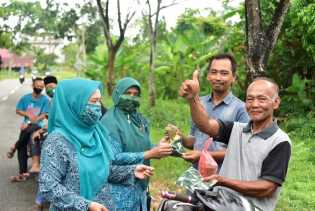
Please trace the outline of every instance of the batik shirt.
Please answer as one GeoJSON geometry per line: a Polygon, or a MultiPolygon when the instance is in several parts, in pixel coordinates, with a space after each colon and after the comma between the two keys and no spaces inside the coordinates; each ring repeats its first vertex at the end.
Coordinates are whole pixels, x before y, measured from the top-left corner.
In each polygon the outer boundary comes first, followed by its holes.
{"type": "MultiPolygon", "coordinates": [[[[51,203],[50,211],[83,211],[88,210],[88,206],[92,202],[80,196],[80,185],[79,172],[77,160],[77,153],[73,145],[68,142],[65,137],[58,133],[54,133],[49,134],[43,145],[43,150],[41,156],[41,166],[39,182],[40,193],[51,203]]],[[[110,165],[110,173],[108,181],[104,181],[104,186],[93,201],[103,204],[107,209],[113,211],[117,210],[110,194],[111,191],[108,182],[119,183],[126,185],[127,187],[135,183],[137,181],[134,177],[134,170],[135,166],[120,166],[110,165]]]]}

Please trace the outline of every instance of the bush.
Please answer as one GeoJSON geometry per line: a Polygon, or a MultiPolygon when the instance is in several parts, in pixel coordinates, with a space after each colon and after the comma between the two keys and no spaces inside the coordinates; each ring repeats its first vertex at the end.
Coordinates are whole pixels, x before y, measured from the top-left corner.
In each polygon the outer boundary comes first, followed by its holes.
{"type": "Polygon", "coordinates": [[[307,112],[314,110],[315,106],[314,102],[312,98],[315,94],[315,90],[313,86],[315,86],[310,80],[302,79],[296,74],[293,76],[293,80],[291,85],[283,91],[284,96],[282,99],[281,107],[281,111],[280,113],[281,115],[292,114],[299,114],[307,112]]]}
{"type": "MultiPolygon", "coordinates": [[[[150,108],[147,102],[142,102],[141,112],[148,118],[150,123],[151,127],[158,128],[162,129],[163,128],[168,124],[170,123],[176,125],[183,130],[187,130],[189,128],[190,122],[190,113],[189,108],[186,103],[182,100],[166,100],[158,99],[156,102],[156,106],[152,108],[150,108]]],[[[147,99],[149,98],[145,98],[143,99],[147,99]]]]}

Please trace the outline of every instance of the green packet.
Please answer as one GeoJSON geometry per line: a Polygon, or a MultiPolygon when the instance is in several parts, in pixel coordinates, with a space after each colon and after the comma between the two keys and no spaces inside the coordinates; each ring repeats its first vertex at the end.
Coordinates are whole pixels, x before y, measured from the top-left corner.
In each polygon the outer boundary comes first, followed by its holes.
{"type": "Polygon", "coordinates": [[[173,149],[171,156],[180,157],[182,157],[182,154],[186,152],[186,151],[180,140],[180,139],[176,140],[175,140],[171,142],[171,145],[173,149]]]}
{"type": "Polygon", "coordinates": [[[177,179],[176,184],[184,188],[192,193],[197,189],[200,190],[208,190],[215,185],[216,181],[204,182],[202,179],[201,175],[200,175],[198,170],[193,167],[191,167],[188,169],[177,179]]]}

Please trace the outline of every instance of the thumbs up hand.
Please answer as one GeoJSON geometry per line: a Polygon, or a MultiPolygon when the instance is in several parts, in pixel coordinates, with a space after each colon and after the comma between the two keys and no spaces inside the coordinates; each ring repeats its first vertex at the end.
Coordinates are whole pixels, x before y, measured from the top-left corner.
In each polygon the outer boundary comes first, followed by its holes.
{"type": "Polygon", "coordinates": [[[190,100],[194,98],[199,95],[200,90],[199,81],[199,71],[197,70],[195,70],[193,74],[192,80],[185,80],[182,84],[179,90],[179,94],[180,96],[185,98],[188,100],[190,100]]]}

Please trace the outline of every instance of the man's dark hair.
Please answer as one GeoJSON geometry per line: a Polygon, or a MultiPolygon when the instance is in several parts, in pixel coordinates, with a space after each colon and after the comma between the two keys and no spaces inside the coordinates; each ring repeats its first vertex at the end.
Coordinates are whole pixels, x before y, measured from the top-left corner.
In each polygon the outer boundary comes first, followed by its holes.
{"type": "Polygon", "coordinates": [[[55,76],[49,75],[44,78],[44,82],[45,86],[50,83],[54,83],[57,84],[58,82],[57,78],[55,76]]]}
{"type": "Polygon", "coordinates": [[[43,81],[43,78],[39,77],[37,77],[33,80],[33,84],[35,84],[36,81],[43,81]]]}
{"type": "Polygon", "coordinates": [[[215,60],[227,59],[230,60],[231,65],[232,69],[232,74],[235,75],[237,67],[236,61],[233,55],[227,53],[223,53],[221,54],[217,54],[210,58],[208,66],[208,71],[210,70],[212,62],[215,60]]]}

